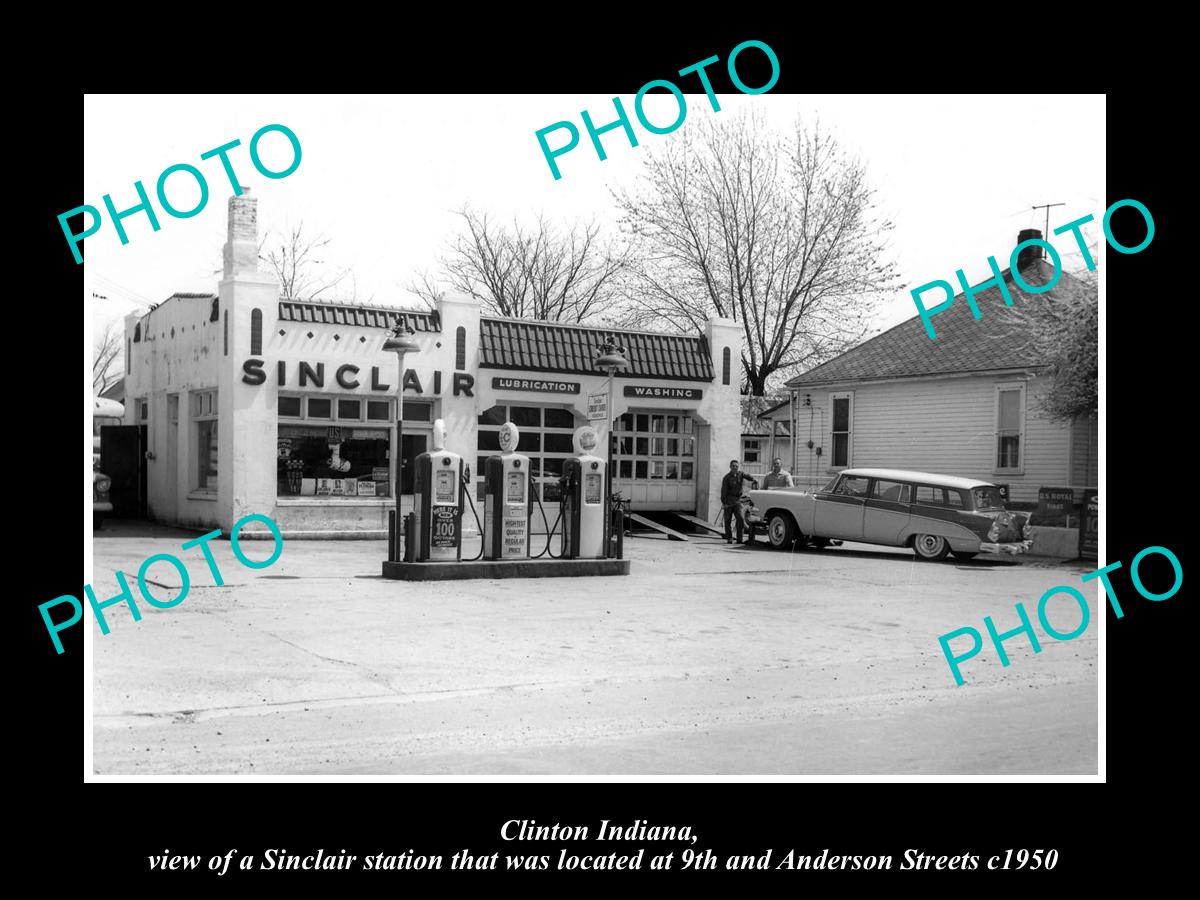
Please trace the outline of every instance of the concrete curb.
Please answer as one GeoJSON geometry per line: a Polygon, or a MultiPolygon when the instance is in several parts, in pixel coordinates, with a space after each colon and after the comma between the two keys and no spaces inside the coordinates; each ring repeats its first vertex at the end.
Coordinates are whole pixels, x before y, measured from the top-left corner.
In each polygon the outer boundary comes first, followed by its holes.
{"type": "Polygon", "coordinates": [[[578,559],[574,560],[517,560],[505,561],[487,560],[468,562],[440,562],[409,563],[383,561],[381,574],[386,578],[410,581],[482,579],[600,576],[629,575],[631,561],[623,559],[578,559]]]}

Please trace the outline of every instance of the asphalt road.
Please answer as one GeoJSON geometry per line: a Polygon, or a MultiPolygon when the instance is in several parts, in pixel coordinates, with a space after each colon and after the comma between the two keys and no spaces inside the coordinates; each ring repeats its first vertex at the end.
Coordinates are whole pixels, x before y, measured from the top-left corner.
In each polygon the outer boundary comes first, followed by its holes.
{"type": "MultiPolygon", "coordinates": [[[[94,585],[100,598],[116,595],[115,568],[132,574],[150,553],[173,552],[186,559],[193,583],[185,602],[165,611],[142,604],[143,620],[135,623],[123,606],[108,609],[111,634],[102,637],[89,609],[84,619],[93,630],[94,770],[100,774],[833,775],[1096,774],[1097,762],[1097,597],[1088,585],[1093,622],[1081,637],[1065,643],[1042,637],[1040,654],[1021,636],[1005,643],[1012,664],[1003,668],[990,644],[962,667],[967,684],[956,687],[937,636],[992,616],[1002,632],[1019,624],[1013,604],[1022,600],[1036,621],[1037,598],[1055,585],[1073,585],[1090,566],[980,557],[969,563],[916,563],[909,552],[856,545],[790,554],[702,538],[684,545],[657,538],[626,539],[630,577],[403,583],[380,578],[383,542],[289,542],[277,564],[259,572],[238,565],[227,541],[212,545],[226,584],[217,588],[198,550],[178,551],[192,533],[113,525],[96,536],[94,585]]],[[[149,572],[153,590],[170,596],[179,576],[161,563],[149,572]]],[[[1079,612],[1065,602],[1050,613],[1061,632],[1077,625],[1079,612]]],[[[249,543],[248,554],[265,557],[270,545],[249,543]]]]}

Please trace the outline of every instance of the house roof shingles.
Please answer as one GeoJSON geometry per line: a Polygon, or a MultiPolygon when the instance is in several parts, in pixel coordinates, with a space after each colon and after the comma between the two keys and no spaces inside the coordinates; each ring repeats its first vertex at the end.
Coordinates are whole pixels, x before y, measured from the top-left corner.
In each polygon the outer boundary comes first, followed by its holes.
{"type": "MultiPolygon", "coordinates": [[[[1072,276],[1064,272],[1058,285],[1043,294],[1028,294],[1012,282],[1010,270],[1002,272],[1015,307],[1006,307],[999,288],[994,285],[974,295],[983,318],[976,321],[962,292],[956,295],[949,309],[931,318],[937,337],[931,341],[918,314],[829,361],[787,382],[791,388],[898,378],[908,378],[1038,367],[1048,364],[1030,349],[1024,335],[1037,324],[1038,310],[1051,302],[1072,276]]],[[[1027,284],[1045,284],[1053,270],[1040,258],[1020,271],[1027,284]]],[[[942,295],[933,289],[926,295],[931,305],[942,295]]]]}

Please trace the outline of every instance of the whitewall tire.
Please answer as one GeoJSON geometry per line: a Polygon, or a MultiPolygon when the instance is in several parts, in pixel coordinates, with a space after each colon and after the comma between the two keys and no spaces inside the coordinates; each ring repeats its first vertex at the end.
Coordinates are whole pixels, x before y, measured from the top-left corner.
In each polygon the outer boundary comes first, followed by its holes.
{"type": "Polygon", "coordinates": [[[947,540],[943,536],[926,534],[919,534],[914,536],[913,543],[913,549],[918,559],[929,561],[939,561],[945,558],[950,550],[947,540]]]}
{"type": "Polygon", "coordinates": [[[772,513],[767,522],[767,536],[772,547],[778,549],[787,549],[791,547],[797,538],[797,530],[791,516],[785,513],[772,513]]]}

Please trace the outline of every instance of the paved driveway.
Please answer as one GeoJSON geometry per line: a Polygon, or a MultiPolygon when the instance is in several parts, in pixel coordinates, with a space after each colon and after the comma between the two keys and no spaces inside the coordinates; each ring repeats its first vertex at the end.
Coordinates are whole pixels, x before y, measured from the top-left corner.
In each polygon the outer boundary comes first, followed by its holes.
{"type": "MultiPolygon", "coordinates": [[[[184,553],[193,579],[191,595],[169,611],[143,606],[144,619],[134,623],[122,606],[109,608],[111,634],[102,637],[87,611],[94,647],[94,762],[97,773],[648,774],[1096,774],[1097,759],[1097,610],[1091,589],[1093,623],[1081,638],[1063,644],[1046,638],[1036,656],[1024,637],[1007,642],[1011,665],[1003,669],[990,645],[963,667],[966,685],[957,688],[937,642],[938,635],[992,616],[1002,631],[1019,624],[1013,605],[1021,599],[1034,617],[1041,593],[1058,584],[1077,585],[1083,567],[983,558],[967,563],[914,563],[911,553],[856,545],[791,554],[700,538],[685,544],[643,536],[626,540],[630,577],[406,583],[379,578],[383,542],[288,542],[278,564],[257,572],[237,565],[226,541],[213,545],[227,585],[216,588],[198,551],[184,553]]],[[[95,545],[97,596],[115,595],[114,567],[130,573],[153,552],[177,552],[186,532],[113,529],[100,533],[95,545]]],[[[170,567],[158,565],[150,577],[171,586],[170,567]]],[[[1077,622],[1063,606],[1061,631],[1077,622]]],[[[266,557],[268,544],[247,549],[266,557]]]]}

